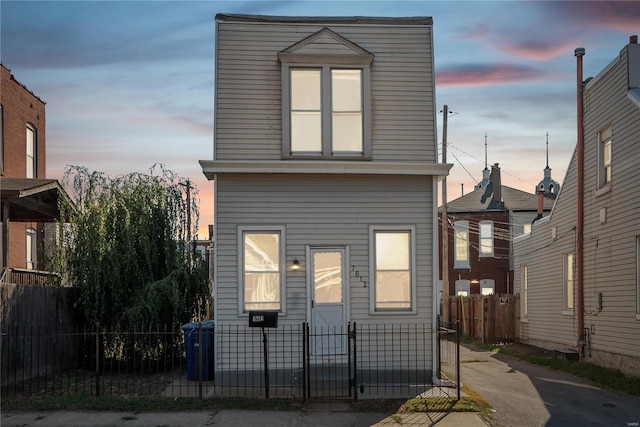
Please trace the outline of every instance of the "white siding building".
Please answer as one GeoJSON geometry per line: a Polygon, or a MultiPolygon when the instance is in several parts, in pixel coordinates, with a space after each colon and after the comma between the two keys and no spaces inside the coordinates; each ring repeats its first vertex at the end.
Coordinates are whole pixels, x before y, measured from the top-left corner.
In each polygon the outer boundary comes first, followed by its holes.
{"type": "MultiPolygon", "coordinates": [[[[216,16],[214,159],[200,161],[204,173],[214,184],[215,259],[214,307],[217,329],[226,325],[247,325],[250,310],[277,311],[279,325],[309,324],[311,329],[346,330],[349,321],[361,324],[433,324],[435,320],[435,284],[437,280],[437,184],[451,166],[437,163],[432,32],[432,18],[307,18],[229,15],[216,16]]],[[[429,340],[425,356],[432,375],[434,344],[429,340]]],[[[339,342],[331,350],[334,354],[348,351],[339,342]]],[[[217,372],[235,368],[217,363],[217,372]]],[[[315,356],[322,359],[322,349],[314,348],[315,356]]]]}
{"type": "Polygon", "coordinates": [[[576,151],[570,163],[564,183],[550,215],[534,224],[531,234],[518,238],[515,243],[515,290],[521,294],[520,335],[522,341],[549,349],[574,349],[582,354],[583,360],[618,369],[636,376],[640,370],[640,204],[638,193],[640,150],[640,46],[634,36],[630,43],[622,49],[618,57],[597,76],[585,82],[582,101],[584,110],[584,136],[583,231],[583,301],[579,301],[577,217],[578,191],[578,156],[576,151]]]}

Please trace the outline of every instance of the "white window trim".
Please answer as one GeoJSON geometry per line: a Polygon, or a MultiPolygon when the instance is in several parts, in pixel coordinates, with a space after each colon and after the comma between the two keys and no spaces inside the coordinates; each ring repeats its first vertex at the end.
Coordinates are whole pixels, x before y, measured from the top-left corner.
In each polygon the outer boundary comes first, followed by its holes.
{"type": "Polygon", "coordinates": [[[27,122],[25,132],[25,156],[26,160],[25,164],[26,168],[26,178],[37,178],[37,131],[35,126],[27,122]],[[28,154],[29,146],[29,130],[32,134],[32,139],[33,147],[31,147],[33,152],[30,158],[28,154]]]}
{"type": "Polygon", "coordinates": [[[469,230],[469,221],[465,220],[459,220],[454,222],[453,247],[454,269],[470,269],[470,262],[469,239],[470,235],[469,230]],[[457,231],[466,231],[466,239],[467,243],[466,248],[466,260],[457,260],[457,231]]]}
{"type": "Polygon", "coordinates": [[[569,315],[573,316],[575,311],[575,273],[574,269],[575,259],[575,254],[572,252],[562,252],[562,289],[563,299],[562,297],[563,304],[563,308],[562,315],[569,315]],[[567,273],[569,267],[572,272],[572,292],[571,292],[573,301],[572,302],[572,307],[568,307],[568,280],[567,273]],[[572,262],[570,266],[567,265],[567,261],[568,255],[572,255],[572,262]]]}
{"type": "Polygon", "coordinates": [[[37,264],[37,232],[35,228],[29,227],[26,231],[25,251],[26,259],[25,261],[26,269],[31,270],[36,270],[37,264]],[[28,250],[31,249],[31,251],[28,250]]]}
{"type": "Polygon", "coordinates": [[[483,220],[478,223],[478,251],[479,257],[494,257],[495,253],[495,240],[494,238],[495,234],[494,225],[493,221],[483,220]],[[491,226],[491,251],[488,253],[483,253],[482,236],[482,224],[487,224],[491,226]]]}
{"type": "MultiPolygon", "coordinates": [[[[604,163],[604,141],[606,140],[613,141],[612,129],[612,125],[608,124],[597,132],[597,151],[598,155],[597,170],[597,189],[596,196],[609,192],[611,188],[612,178],[608,181],[606,181],[606,169],[604,163]]],[[[613,164],[613,150],[611,151],[610,167],[612,168],[613,164]]]]}
{"type": "Polygon", "coordinates": [[[417,313],[416,290],[416,241],[415,226],[411,225],[369,225],[369,275],[370,307],[369,311],[371,315],[410,315],[417,313]],[[376,284],[375,279],[376,275],[375,252],[375,233],[381,231],[385,231],[410,232],[410,291],[411,301],[409,309],[376,309],[376,284]]]}
{"type": "Polygon", "coordinates": [[[525,321],[528,322],[528,265],[524,264],[520,265],[521,293],[521,321],[525,321]]]}
{"type": "Polygon", "coordinates": [[[247,317],[249,313],[244,308],[245,293],[244,274],[244,234],[247,232],[271,232],[280,234],[279,262],[280,284],[280,310],[272,310],[278,312],[282,316],[286,316],[286,291],[285,287],[286,279],[286,245],[285,226],[239,226],[237,234],[238,286],[238,314],[243,317],[247,317]]]}
{"type": "Polygon", "coordinates": [[[280,52],[278,56],[281,62],[282,106],[282,159],[313,159],[370,160],[372,156],[371,125],[371,87],[370,64],[373,59],[373,55],[321,55],[286,53],[280,52]],[[332,154],[331,149],[331,121],[324,118],[331,117],[331,111],[324,108],[328,104],[330,108],[331,90],[330,84],[325,83],[331,80],[330,70],[335,69],[362,69],[362,122],[363,153],[340,153],[332,154]],[[290,114],[290,72],[292,68],[298,69],[307,68],[322,69],[321,77],[322,81],[322,153],[318,154],[310,153],[291,153],[290,114]]]}

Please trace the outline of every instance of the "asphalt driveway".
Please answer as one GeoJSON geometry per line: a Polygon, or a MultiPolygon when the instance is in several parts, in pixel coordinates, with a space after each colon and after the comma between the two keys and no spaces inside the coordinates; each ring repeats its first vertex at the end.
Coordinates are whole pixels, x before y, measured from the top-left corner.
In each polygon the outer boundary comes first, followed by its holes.
{"type": "Polygon", "coordinates": [[[479,393],[491,403],[495,411],[492,417],[496,425],[508,427],[567,426],[607,426],[634,427],[640,425],[640,399],[631,396],[600,388],[589,382],[569,374],[519,360],[511,357],[462,345],[461,350],[461,381],[479,393]]]}

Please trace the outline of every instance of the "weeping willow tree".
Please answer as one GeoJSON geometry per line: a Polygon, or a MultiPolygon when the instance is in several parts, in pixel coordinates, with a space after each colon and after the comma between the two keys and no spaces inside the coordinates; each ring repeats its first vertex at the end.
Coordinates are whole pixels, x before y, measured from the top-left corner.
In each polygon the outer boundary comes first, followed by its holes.
{"type": "Polygon", "coordinates": [[[177,325],[202,316],[208,295],[207,267],[201,258],[187,249],[191,225],[197,230],[198,212],[195,191],[182,184],[179,176],[161,166],[155,166],[146,173],[133,173],[112,178],[98,172],[90,172],[84,167],[70,166],[66,169],[63,183],[75,201],[75,208],[61,204],[61,223],[66,225],[59,228],[54,265],[74,289],[73,305],[84,321],[106,328],[128,328],[134,325],[177,325]],[[189,190],[194,197],[186,197],[189,190]]]}

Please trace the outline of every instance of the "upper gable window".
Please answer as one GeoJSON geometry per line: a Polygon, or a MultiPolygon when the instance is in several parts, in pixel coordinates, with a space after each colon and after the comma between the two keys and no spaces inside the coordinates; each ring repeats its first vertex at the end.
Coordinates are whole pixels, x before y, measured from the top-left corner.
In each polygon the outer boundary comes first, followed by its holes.
{"type": "Polygon", "coordinates": [[[370,77],[369,68],[373,55],[326,28],[278,54],[282,67],[282,88],[283,158],[296,158],[327,159],[331,158],[354,159],[371,159],[370,122],[370,77]],[[315,41],[326,43],[334,47],[328,51],[313,49],[315,41]]]}
{"type": "Polygon", "coordinates": [[[598,188],[602,188],[611,183],[612,179],[612,127],[609,126],[599,132],[598,133],[598,140],[599,144],[598,151],[598,156],[599,160],[598,167],[598,188]]]}

